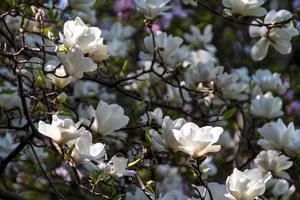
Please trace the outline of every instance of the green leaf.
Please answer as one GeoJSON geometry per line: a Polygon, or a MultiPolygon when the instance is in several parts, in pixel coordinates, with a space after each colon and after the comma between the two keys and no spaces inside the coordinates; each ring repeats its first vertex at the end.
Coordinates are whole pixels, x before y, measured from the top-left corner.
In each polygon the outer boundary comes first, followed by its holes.
{"type": "Polygon", "coordinates": [[[128,68],[128,60],[126,60],[123,65],[121,69],[120,74],[122,76],[127,72],[128,68]]]}
{"type": "Polygon", "coordinates": [[[69,160],[73,151],[75,147],[75,144],[74,144],[72,145],[71,146],[67,151],[66,154],[66,160],[69,160]]]}
{"type": "Polygon", "coordinates": [[[226,120],[231,118],[232,117],[233,117],[237,110],[237,108],[233,108],[229,110],[224,113],[224,119],[226,120]]]}
{"type": "Polygon", "coordinates": [[[45,77],[43,71],[40,69],[38,69],[38,74],[37,81],[38,83],[41,87],[45,87],[46,83],[45,77]]]}
{"type": "Polygon", "coordinates": [[[151,147],[152,145],[152,141],[149,130],[147,129],[145,129],[146,135],[145,133],[145,137],[146,143],[150,145],[151,147]]]}
{"type": "Polygon", "coordinates": [[[132,162],[131,161],[128,165],[128,168],[132,167],[138,163],[141,159],[140,158],[136,160],[132,162]]]}

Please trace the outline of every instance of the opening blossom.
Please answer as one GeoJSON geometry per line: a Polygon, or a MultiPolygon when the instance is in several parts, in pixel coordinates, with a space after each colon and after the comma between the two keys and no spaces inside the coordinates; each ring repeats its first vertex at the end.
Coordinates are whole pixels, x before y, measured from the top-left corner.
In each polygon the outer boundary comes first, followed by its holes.
{"type": "Polygon", "coordinates": [[[46,75],[53,83],[54,84],[59,88],[63,88],[69,84],[71,82],[72,78],[71,76],[65,77],[67,75],[65,71],[64,66],[61,66],[56,69],[56,67],[60,64],[58,60],[49,60],[45,65],[45,70],[47,71],[51,71],[55,70],[52,74],[52,72],[46,75]]]}
{"type": "Polygon", "coordinates": [[[253,200],[257,197],[264,194],[266,189],[266,184],[271,178],[272,177],[270,172],[266,173],[259,169],[260,168],[249,169],[251,170],[246,170],[243,172],[235,168],[232,174],[228,177],[226,181],[226,185],[228,192],[226,195],[226,197],[232,200],[253,200]]]}
{"type": "Polygon", "coordinates": [[[271,122],[266,124],[261,128],[258,129],[258,131],[261,135],[263,138],[259,139],[257,143],[265,149],[275,150],[282,151],[283,151],[289,156],[294,157],[300,154],[300,130],[295,130],[294,123],[290,123],[287,127],[281,119],[279,119],[275,122],[271,122]]]}
{"type": "Polygon", "coordinates": [[[272,93],[269,92],[264,95],[261,94],[256,96],[256,98],[251,101],[250,111],[253,116],[260,117],[270,119],[276,118],[281,116],[284,114],[282,110],[282,101],[280,97],[273,97],[272,93]]]}
{"type": "MultiPolygon", "coordinates": [[[[179,37],[174,37],[171,35],[168,36],[167,33],[162,32],[155,36],[155,47],[159,49],[158,52],[157,59],[161,61],[165,61],[166,60],[173,55],[178,47],[182,44],[183,40],[179,37]]],[[[154,48],[152,36],[150,35],[146,37],[145,36],[144,43],[147,50],[150,54],[153,54],[155,50],[154,48]]],[[[139,56],[141,59],[146,60],[152,60],[152,55],[146,54],[142,52],[141,52],[139,56]]]]}
{"type": "Polygon", "coordinates": [[[69,144],[70,146],[73,142],[75,145],[75,147],[72,152],[72,156],[75,160],[75,161],[79,162],[87,160],[96,160],[101,158],[105,156],[106,152],[105,149],[105,145],[101,143],[97,143],[93,144],[92,140],[92,136],[90,132],[88,131],[84,131],[81,136],[74,141],[69,142],[69,144]]]}
{"type": "Polygon", "coordinates": [[[92,118],[94,118],[93,122],[91,126],[91,129],[96,132],[99,133],[104,136],[109,134],[116,130],[117,130],[127,125],[129,121],[129,117],[125,115],[124,114],[124,109],[120,106],[116,104],[110,104],[110,105],[105,102],[101,100],[98,105],[95,111],[91,105],[89,109],[89,114],[92,120],[92,118]]]}
{"type": "Polygon", "coordinates": [[[202,34],[201,32],[197,26],[192,25],[190,26],[191,34],[187,33],[184,34],[184,36],[185,40],[194,45],[198,47],[204,48],[208,51],[215,54],[216,50],[215,46],[214,46],[210,44],[212,41],[213,37],[213,33],[212,28],[213,28],[211,24],[208,24],[204,29],[202,34]]]}
{"type": "Polygon", "coordinates": [[[226,7],[224,11],[230,15],[239,15],[244,17],[245,16],[251,16],[260,17],[266,15],[267,11],[262,7],[261,7],[265,2],[265,0],[222,0],[222,4],[226,7]]]}
{"type": "Polygon", "coordinates": [[[72,48],[69,52],[65,53],[67,54],[59,52],[58,57],[62,63],[64,67],[67,74],[75,78],[81,79],[83,77],[83,73],[85,72],[89,72],[93,71],[97,69],[97,66],[90,57],[85,57],[82,51],[79,46],[76,45],[74,48],[72,48]]]}
{"type": "Polygon", "coordinates": [[[137,8],[138,11],[142,12],[145,16],[146,18],[151,19],[152,19],[161,14],[165,11],[171,8],[171,6],[167,6],[167,4],[172,0],[135,0],[135,4],[137,8]]]}
{"type": "Polygon", "coordinates": [[[288,169],[293,165],[293,161],[289,161],[289,157],[286,156],[277,151],[273,150],[269,150],[267,151],[261,151],[257,156],[254,161],[254,165],[262,170],[266,173],[269,171],[271,171],[275,176],[280,177],[286,179],[290,179],[290,177],[288,173],[286,172],[283,171],[287,169],[288,169]]]}
{"type": "Polygon", "coordinates": [[[69,141],[71,140],[79,137],[84,133],[85,129],[84,127],[79,128],[81,124],[81,122],[79,122],[75,124],[72,120],[73,119],[67,119],[69,118],[64,119],[56,115],[52,115],[52,123],[48,124],[43,121],[39,121],[38,126],[38,131],[42,134],[46,136],[51,138],[51,139],[58,144],[64,144],[69,141]]]}
{"type": "Polygon", "coordinates": [[[180,130],[182,126],[186,123],[185,119],[181,118],[174,120],[173,120],[168,116],[166,116],[163,121],[162,126],[162,135],[159,135],[158,132],[152,129],[150,130],[150,134],[154,141],[158,143],[158,145],[164,147],[159,149],[172,149],[173,151],[177,151],[178,149],[179,144],[174,135],[174,131],[172,130],[180,130]]]}
{"type": "MultiPolygon", "coordinates": [[[[281,10],[277,12],[273,10],[269,11],[264,20],[264,24],[268,24],[272,25],[268,27],[264,26],[249,26],[249,33],[252,38],[260,37],[260,39],[252,48],[251,52],[251,56],[255,61],[259,61],[265,58],[267,54],[269,46],[271,46],[277,51],[281,54],[285,55],[291,53],[292,49],[292,45],[290,41],[293,37],[299,35],[298,30],[294,26],[293,21],[288,21],[294,16],[289,11],[285,10],[281,10]]],[[[258,24],[257,21],[253,21],[252,24],[258,24]]]]}
{"type": "Polygon", "coordinates": [[[208,153],[217,152],[221,149],[221,145],[212,145],[217,142],[218,142],[219,137],[223,131],[223,128],[219,127],[215,127],[207,126],[201,128],[199,127],[195,124],[191,122],[188,122],[182,126],[180,130],[174,129],[173,128],[173,133],[175,137],[179,144],[178,149],[196,158],[201,157],[208,153]]]}
{"type": "Polygon", "coordinates": [[[101,163],[99,165],[100,170],[102,170],[106,171],[109,175],[118,177],[127,176],[131,176],[135,174],[136,172],[132,170],[126,170],[128,161],[125,157],[121,156],[120,156],[114,155],[107,164],[101,163]]]}
{"type": "Polygon", "coordinates": [[[106,52],[107,52],[106,47],[103,43],[103,38],[101,38],[101,31],[99,28],[95,27],[89,27],[78,17],[76,17],[75,20],[70,20],[64,23],[63,36],[61,33],[60,36],[66,46],[70,48],[77,46],[81,49],[84,54],[89,54],[93,53],[97,51],[102,51],[102,53],[103,57],[99,58],[96,59],[99,60],[103,60],[107,57],[106,52]]]}
{"type": "Polygon", "coordinates": [[[280,74],[278,73],[273,73],[273,74],[268,70],[264,70],[260,69],[255,72],[256,73],[252,77],[253,82],[258,85],[263,92],[267,92],[269,91],[274,92],[280,95],[282,95],[286,92],[290,85],[286,82],[283,83],[283,82],[280,77],[280,74]]]}

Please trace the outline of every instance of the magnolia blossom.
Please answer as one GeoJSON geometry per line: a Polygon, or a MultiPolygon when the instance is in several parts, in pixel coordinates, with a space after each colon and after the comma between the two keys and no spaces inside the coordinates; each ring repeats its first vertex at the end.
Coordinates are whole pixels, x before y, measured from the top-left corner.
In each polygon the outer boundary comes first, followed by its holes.
{"type": "Polygon", "coordinates": [[[293,163],[292,161],[289,161],[289,157],[288,157],[284,155],[280,155],[280,152],[273,150],[269,150],[267,151],[261,151],[257,156],[254,161],[254,163],[255,167],[259,168],[264,171],[266,172],[270,171],[276,176],[287,179],[290,179],[290,177],[288,173],[283,171],[291,167],[293,163]]]}
{"type": "Polygon", "coordinates": [[[275,92],[281,95],[282,95],[286,92],[290,85],[286,82],[282,83],[284,82],[280,79],[280,74],[277,73],[273,73],[273,74],[268,70],[264,70],[260,69],[256,71],[256,73],[252,77],[253,82],[259,86],[263,92],[269,92],[267,91],[275,92]]]}
{"type": "Polygon", "coordinates": [[[210,24],[204,28],[203,33],[195,26],[192,25],[190,26],[191,34],[186,33],[184,36],[185,40],[189,42],[189,43],[199,47],[205,48],[208,51],[212,53],[213,53],[217,50],[216,49],[213,45],[210,44],[213,38],[212,25],[210,24]]]}
{"type": "Polygon", "coordinates": [[[135,3],[138,11],[142,12],[145,16],[146,18],[151,19],[152,19],[161,14],[165,11],[171,8],[171,6],[165,6],[172,0],[135,0],[135,3]]]}
{"type": "MultiPolygon", "coordinates": [[[[293,21],[289,21],[293,15],[289,11],[285,10],[281,10],[277,12],[273,10],[266,15],[264,22],[266,24],[273,24],[273,26],[267,28],[266,26],[250,26],[249,31],[250,36],[254,38],[257,37],[261,37],[259,41],[254,45],[251,51],[251,55],[253,59],[257,61],[261,60],[266,57],[268,49],[270,45],[277,51],[282,54],[289,54],[292,49],[292,45],[290,41],[293,37],[298,35],[298,30],[294,26],[293,21]],[[277,26],[276,23],[283,23],[283,25],[277,26]]],[[[258,24],[258,21],[253,21],[252,24],[258,24]]]]}
{"type": "Polygon", "coordinates": [[[290,199],[290,196],[295,192],[296,188],[293,184],[290,188],[288,181],[287,181],[283,179],[276,179],[272,190],[272,194],[279,200],[286,200],[290,199]]]}
{"type": "Polygon", "coordinates": [[[226,7],[225,11],[231,15],[251,16],[260,17],[266,15],[267,11],[262,7],[261,7],[265,2],[265,0],[222,0],[222,4],[226,7]]]}
{"type": "Polygon", "coordinates": [[[73,144],[76,146],[75,147],[72,152],[72,157],[76,160],[74,161],[81,162],[87,160],[96,160],[102,158],[106,153],[105,149],[105,145],[101,143],[97,143],[93,144],[92,141],[92,136],[90,132],[88,131],[84,131],[81,136],[74,141],[70,141],[69,145],[73,144]]]}
{"type": "Polygon", "coordinates": [[[283,150],[287,155],[292,157],[296,156],[300,154],[300,130],[295,130],[294,123],[290,123],[287,127],[280,118],[279,118],[277,122],[271,122],[264,125],[263,127],[258,129],[259,134],[260,133],[263,138],[258,140],[258,144],[264,148],[265,149],[276,150],[281,151],[283,150]]]}
{"type": "Polygon", "coordinates": [[[182,46],[177,48],[173,55],[166,61],[171,66],[175,66],[179,63],[181,63],[184,68],[188,67],[191,63],[190,61],[190,57],[191,51],[189,46],[185,45],[182,46]]]}
{"type": "MultiPolygon", "coordinates": [[[[176,49],[181,45],[183,41],[182,39],[178,37],[174,37],[171,35],[168,36],[166,33],[162,32],[155,36],[154,41],[155,39],[155,47],[158,48],[158,52],[157,59],[159,59],[161,61],[166,60],[175,53],[176,49]]],[[[147,50],[150,54],[153,54],[155,50],[154,47],[152,36],[148,36],[144,39],[144,43],[147,50]]],[[[152,58],[152,56],[142,53],[140,53],[140,58],[147,60],[147,57],[150,61],[152,58]]]]}
{"type": "Polygon", "coordinates": [[[173,120],[168,116],[166,116],[162,124],[162,136],[158,134],[155,130],[151,130],[150,133],[154,141],[158,143],[158,145],[162,146],[164,148],[160,148],[160,150],[167,149],[172,149],[173,151],[177,151],[178,149],[179,144],[174,135],[174,130],[180,130],[185,123],[186,123],[185,119],[181,118],[174,120],[173,120]]]}
{"type": "Polygon", "coordinates": [[[58,53],[58,57],[62,63],[64,67],[67,74],[75,78],[81,79],[83,77],[83,73],[85,72],[89,72],[93,71],[97,69],[97,65],[95,64],[91,58],[87,57],[84,56],[84,54],[79,46],[76,45],[76,46],[66,53],[58,53]]]}
{"type": "Polygon", "coordinates": [[[109,134],[116,130],[117,130],[127,125],[129,121],[129,117],[127,117],[124,113],[124,109],[120,106],[116,104],[112,104],[108,105],[105,101],[100,101],[95,111],[92,106],[90,106],[89,111],[91,119],[94,118],[91,126],[92,130],[104,136],[109,134]]]}
{"type": "MultiPolygon", "coordinates": [[[[213,200],[230,200],[230,198],[226,197],[225,194],[227,193],[226,186],[222,184],[219,184],[215,182],[210,182],[212,183],[208,183],[207,185],[211,192],[213,200]]],[[[200,186],[196,188],[198,188],[199,193],[204,197],[204,200],[211,200],[209,193],[205,187],[204,186],[200,186]],[[205,197],[204,195],[205,193],[205,197]]]]}
{"type": "Polygon", "coordinates": [[[101,162],[99,166],[100,170],[102,170],[106,171],[109,175],[118,177],[127,176],[131,176],[135,174],[136,172],[132,170],[126,170],[128,161],[125,157],[121,156],[120,156],[114,155],[107,164],[102,163],[101,162]]]}
{"type": "Polygon", "coordinates": [[[272,93],[269,92],[264,95],[257,95],[256,98],[251,101],[251,105],[250,110],[251,114],[252,114],[257,117],[268,118],[266,119],[271,119],[279,117],[283,115],[282,106],[282,101],[280,97],[273,97],[272,93]]]}
{"type": "Polygon", "coordinates": [[[64,144],[70,140],[80,137],[84,132],[86,130],[83,127],[79,128],[81,124],[81,122],[79,122],[75,124],[72,120],[68,118],[64,119],[56,115],[52,115],[52,123],[48,124],[43,121],[39,121],[38,126],[38,131],[42,134],[53,139],[53,141],[59,144],[64,144]]]}
{"type": "Polygon", "coordinates": [[[146,113],[142,116],[141,117],[142,122],[145,123],[152,122],[153,120],[157,121],[155,122],[161,125],[163,122],[164,121],[163,116],[163,111],[159,108],[155,108],[155,110],[153,111],[147,111],[147,113],[146,113]]]}
{"type": "Polygon", "coordinates": [[[199,127],[195,124],[191,122],[188,122],[181,127],[180,130],[174,129],[173,130],[174,137],[175,137],[179,144],[178,149],[194,157],[201,157],[208,153],[220,151],[221,147],[220,145],[212,145],[218,141],[219,137],[223,131],[223,128],[219,127],[215,127],[207,126],[201,128],[199,127]]]}
{"type": "Polygon", "coordinates": [[[239,101],[245,100],[248,98],[250,91],[249,84],[245,82],[239,81],[239,75],[235,73],[231,73],[231,74],[224,73],[217,76],[215,80],[215,84],[217,87],[222,93],[225,98],[235,100],[241,100],[239,101]]]}
{"type": "Polygon", "coordinates": [[[58,88],[63,88],[69,84],[71,82],[72,78],[71,76],[67,76],[66,72],[65,71],[64,66],[59,66],[59,64],[60,64],[58,60],[49,60],[45,65],[45,70],[52,73],[48,73],[47,76],[58,88]]]}
{"type": "Polygon", "coordinates": [[[78,17],[76,17],[75,20],[70,20],[66,22],[65,22],[64,26],[63,35],[61,33],[60,37],[62,38],[64,44],[68,47],[72,49],[73,48],[80,48],[83,53],[83,54],[87,54],[91,57],[96,61],[100,61],[106,59],[107,57],[107,48],[103,43],[103,38],[101,38],[101,31],[99,28],[95,27],[89,27],[78,17]]]}
{"type": "Polygon", "coordinates": [[[249,170],[245,170],[244,172],[240,171],[236,168],[235,167],[232,174],[228,177],[226,181],[226,185],[228,192],[226,195],[226,197],[232,200],[252,200],[259,196],[264,194],[266,189],[266,185],[267,181],[271,178],[271,174],[270,172],[266,173],[261,170],[258,168],[251,169],[249,170]]]}
{"type": "Polygon", "coordinates": [[[199,51],[191,53],[191,59],[192,63],[185,74],[185,80],[189,83],[194,83],[205,82],[209,82],[213,80],[217,77],[217,75],[223,72],[223,68],[222,67],[218,67],[216,66],[218,62],[217,58],[211,53],[207,51],[203,50],[199,50],[199,51]]]}

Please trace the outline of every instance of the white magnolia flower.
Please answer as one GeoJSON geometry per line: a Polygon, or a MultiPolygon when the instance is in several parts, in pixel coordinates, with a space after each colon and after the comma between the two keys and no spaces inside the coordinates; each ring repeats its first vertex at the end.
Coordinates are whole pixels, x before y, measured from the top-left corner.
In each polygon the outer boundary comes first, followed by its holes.
{"type": "MultiPolygon", "coordinates": [[[[229,198],[224,195],[227,193],[226,186],[224,184],[220,184],[213,182],[211,182],[207,184],[209,189],[210,189],[212,196],[213,199],[216,200],[230,200],[229,198]]],[[[205,187],[204,186],[200,186],[196,188],[198,188],[199,193],[204,197],[204,200],[211,200],[209,193],[205,187]]]]}
{"type": "Polygon", "coordinates": [[[262,7],[261,7],[265,2],[265,0],[222,0],[222,3],[225,8],[226,6],[225,12],[230,14],[232,15],[251,16],[260,17],[266,15],[267,11],[262,7]]]}
{"type": "Polygon", "coordinates": [[[131,176],[135,174],[136,172],[132,170],[126,170],[128,161],[125,157],[121,156],[114,155],[107,164],[102,163],[101,162],[99,166],[100,170],[102,170],[106,171],[109,175],[118,177],[127,176],[131,176]]]}
{"type": "Polygon", "coordinates": [[[11,133],[6,133],[5,136],[0,138],[0,159],[3,158],[3,159],[9,154],[17,147],[18,143],[15,143],[13,140],[13,138],[11,133]]]}
{"type": "Polygon", "coordinates": [[[72,9],[81,10],[85,12],[90,12],[91,8],[90,7],[94,4],[96,0],[68,0],[68,3],[69,5],[72,9]]]}
{"type": "Polygon", "coordinates": [[[239,81],[240,78],[238,74],[234,73],[228,74],[226,73],[218,75],[215,79],[215,85],[217,86],[218,90],[220,90],[225,98],[228,99],[234,100],[238,100],[240,101],[248,99],[249,95],[247,94],[250,93],[250,87],[248,83],[247,82],[239,81]]]}
{"type": "Polygon", "coordinates": [[[226,198],[227,197],[232,200],[253,200],[257,197],[264,194],[266,189],[266,185],[267,181],[271,178],[271,174],[269,171],[267,174],[258,168],[251,169],[249,170],[245,170],[244,172],[240,171],[236,168],[235,167],[232,174],[227,178],[226,182],[226,186],[229,193],[226,194],[226,198]]]}
{"type": "Polygon", "coordinates": [[[295,192],[296,188],[293,184],[290,188],[288,181],[287,181],[283,179],[276,179],[272,190],[272,194],[279,200],[286,200],[290,199],[290,196],[295,192]]]}
{"type": "Polygon", "coordinates": [[[114,39],[123,40],[128,38],[131,37],[134,32],[134,28],[131,26],[124,26],[119,22],[117,22],[113,24],[109,30],[103,30],[103,37],[107,40],[112,41],[114,39]]]}
{"type": "Polygon", "coordinates": [[[69,84],[71,82],[72,78],[71,76],[67,76],[63,65],[59,66],[60,64],[58,60],[49,60],[45,65],[45,71],[50,72],[52,73],[48,73],[47,76],[58,88],[63,88],[69,84]]]}
{"type": "Polygon", "coordinates": [[[223,131],[223,128],[219,127],[215,127],[207,126],[201,128],[199,127],[195,124],[191,122],[188,122],[182,126],[180,130],[174,129],[173,128],[173,133],[175,137],[179,144],[178,149],[194,157],[199,157],[203,156],[208,153],[220,151],[221,147],[220,145],[212,145],[217,142],[218,142],[219,137],[223,131]]]}
{"type": "Polygon", "coordinates": [[[282,106],[282,101],[280,97],[273,97],[272,93],[269,92],[264,95],[257,95],[256,98],[251,101],[251,105],[250,110],[251,114],[257,117],[268,118],[266,119],[271,119],[279,117],[283,115],[282,106]]]}
{"type": "Polygon", "coordinates": [[[127,56],[128,52],[128,41],[124,41],[116,39],[113,39],[113,40],[107,43],[107,45],[108,51],[110,56],[115,57],[123,57],[127,56]]]}
{"type": "Polygon", "coordinates": [[[109,105],[105,102],[101,100],[98,105],[95,111],[91,105],[89,109],[89,110],[91,118],[94,118],[93,122],[91,127],[93,131],[97,132],[104,136],[109,134],[116,130],[117,130],[127,125],[129,121],[129,117],[127,117],[124,113],[124,109],[120,106],[117,104],[111,104],[109,105]]]}
{"type": "Polygon", "coordinates": [[[65,119],[61,118],[57,115],[53,115],[52,118],[52,122],[51,124],[47,124],[43,121],[39,121],[38,126],[38,131],[42,134],[48,137],[49,137],[55,142],[59,144],[64,144],[70,140],[80,137],[81,135],[85,130],[83,127],[79,128],[81,124],[81,122],[79,122],[75,124],[72,120],[67,118],[65,119]]]}
{"type": "MultiPolygon", "coordinates": [[[[156,35],[154,39],[155,41],[155,47],[158,48],[158,52],[157,59],[161,61],[165,61],[166,60],[175,53],[176,49],[181,45],[183,41],[182,39],[178,37],[174,37],[171,35],[168,36],[166,33],[162,32],[157,35],[156,35]]],[[[153,54],[155,50],[154,48],[152,36],[150,35],[146,37],[145,36],[144,43],[147,50],[150,54],[153,54]]],[[[152,56],[141,52],[140,54],[140,58],[144,60],[151,60],[152,58],[152,56]]]]}
{"type": "MultiPolygon", "coordinates": [[[[298,30],[294,26],[293,22],[291,21],[280,26],[276,25],[276,23],[283,23],[292,18],[293,14],[286,10],[281,10],[277,12],[272,9],[266,16],[264,22],[266,24],[273,24],[273,28],[272,26],[268,28],[265,26],[250,26],[249,31],[250,36],[253,38],[257,37],[261,37],[259,41],[254,45],[251,51],[251,55],[253,59],[257,61],[261,60],[266,57],[268,50],[270,44],[274,49],[280,53],[285,55],[290,53],[292,49],[292,45],[290,41],[293,37],[298,35],[298,30]]],[[[257,24],[259,23],[253,20],[252,24],[257,24]]]]}
{"type": "Polygon", "coordinates": [[[171,8],[171,6],[165,6],[172,0],[135,0],[135,3],[138,11],[142,12],[145,16],[146,18],[151,19],[152,19],[161,14],[165,11],[171,8]]]}
{"type": "Polygon", "coordinates": [[[89,27],[78,17],[76,17],[75,20],[70,20],[66,22],[65,22],[64,26],[63,35],[61,34],[60,36],[66,46],[70,48],[80,48],[84,55],[85,54],[89,54],[95,61],[99,61],[103,60],[107,58],[107,48],[103,43],[103,38],[101,38],[101,31],[99,28],[95,27],[89,27]]]}
{"type": "Polygon", "coordinates": [[[190,46],[184,45],[182,46],[177,48],[173,55],[166,61],[170,66],[174,66],[174,68],[177,64],[181,63],[184,68],[188,67],[191,64],[190,59],[191,51],[189,47],[190,46]]]}
{"type": "Polygon", "coordinates": [[[287,127],[280,118],[279,120],[278,118],[277,122],[271,122],[264,125],[263,127],[258,129],[258,131],[261,135],[264,138],[258,140],[258,144],[264,148],[265,149],[276,150],[281,151],[283,150],[287,155],[292,157],[296,156],[300,154],[300,130],[295,130],[294,123],[290,123],[287,127]]]}
{"type": "Polygon", "coordinates": [[[177,151],[178,149],[179,144],[174,135],[174,131],[172,130],[180,130],[185,123],[186,123],[185,119],[181,118],[174,120],[173,120],[168,116],[167,115],[164,119],[162,126],[162,136],[158,134],[155,130],[151,130],[150,132],[152,139],[164,148],[160,148],[160,150],[167,149],[172,149],[173,151],[177,151]]]}
{"type": "Polygon", "coordinates": [[[150,122],[154,120],[160,125],[162,124],[164,120],[163,117],[163,111],[159,108],[155,108],[154,111],[148,111],[143,115],[141,117],[142,122],[145,123],[150,122]]]}
{"type": "Polygon", "coordinates": [[[192,25],[190,26],[191,34],[186,33],[184,36],[185,40],[189,42],[191,44],[195,45],[195,46],[203,48],[212,53],[215,53],[216,49],[215,46],[211,45],[210,43],[212,42],[213,36],[212,27],[211,23],[204,28],[203,33],[195,26],[192,25]]]}
{"type": "Polygon", "coordinates": [[[241,68],[237,68],[233,69],[233,73],[237,74],[239,78],[239,81],[247,83],[249,83],[251,78],[250,79],[249,72],[249,71],[247,67],[239,67],[241,68]]]}
{"type": "Polygon", "coordinates": [[[92,141],[92,136],[90,132],[88,131],[84,131],[80,137],[70,142],[69,145],[75,144],[75,147],[72,152],[72,156],[75,160],[77,162],[81,162],[87,160],[96,160],[104,157],[106,153],[105,149],[105,145],[101,143],[97,143],[93,144],[92,141]]]}
{"type": "Polygon", "coordinates": [[[290,179],[290,177],[288,173],[283,171],[289,168],[293,165],[293,162],[288,160],[290,158],[284,155],[281,155],[281,153],[277,151],[273,150],[269,150],[267,151],[261,151],[257,156],[254,161],[254,166],[258,168],[259,168],[265,172],[271,171],[273,174],[274,175],[282,178],[289,179],[290,179]]]}
{"type": "Polygon", "coordinates": [[[80,79],[83,77],[83,73],[85,72],[89,72],[94,71],[97,69],[97,66],[90,57],[85,57],[82,51],[79,47],[80,46],[76,46],[73,48],[65,54],[66,53],[58,53],[58,57],[62,63],[64,67],[67,74],[75,78],[80,79]]]}
{"type": "Polygon", "coordinates": [[[215,65],[219,62],[218,61],[214,55],[207,51],[203,50],[199,50],[199,51],[191,53],[191,59],[192,63],[185,74],[185,79],[187,83],[195,83],[197,84],[201,82],[209,82],[213,80],[217,77],[217,75],[223,72],[223,68],[222,67],[218,67],[215,65]]]}
{"type": "Polygon", "coordinates": [[[283,82],[280,78],[280,74],[278,73],[273,73],[273,74],[268,70],[264,70],[260,69],[256,71],[256,73],[252,77],[253,82],[259,86],[263,92],[267,92],[269,91],[277,93],[281,95],[283,95],[289,87],[290,86],[289,83],[283,83],[283,82]]]}

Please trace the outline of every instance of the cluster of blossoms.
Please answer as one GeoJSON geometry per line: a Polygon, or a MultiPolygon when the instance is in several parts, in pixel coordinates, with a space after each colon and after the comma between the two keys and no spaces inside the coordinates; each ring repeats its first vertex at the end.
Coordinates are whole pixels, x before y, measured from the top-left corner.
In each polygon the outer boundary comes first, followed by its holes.
{"type": "MultiPolygon", "coordinates": [[[[0,82],[0,133],[4,133],[0,141],[0,175],[5,172],[5,177],[13,176],[5,190],[29,188],[28,183],[37,181],[51,186],[51,195],[64,199],[59,190],[64,191],[51,180],[51,175],[59,186],[61,178],[68,188],[77,183],[78,193],[89,200],[90,195],[107,199],[143,200],[149,199],[170,200],[241,200],[268,199],[282,200],[299,198],[296,189],[299,177],[293,177],[299,168],[300,142],[300,130],[285,116],[284,103],[291,85],[280,73],[267,69],[241,67],[229,68],[222,57],[222,53],[214,42],[218,36],[214,30],[218,26],[211,22],[203,25],[184,25],[186,32],[176,29],[171,35],[168,31],[173,18],[185,18],[200,6],[230,22],[247,26],[250,38],[260,38],[248,53],[255,62],[265,60],[270,45],[282,55],[290,54],[292,50],[292,38],[298,35],[293,15],[289,10],[267,11],[266,0],[222,0],[223,14],[200,1],[140,0],[116,0],[113,8],[118,14],[118,22],[114,21],[112,16],[105,18],[101,26],[95,25],[99,20],[93,7],[105,7],[108,3],[99,3],[94,0],[68,0],[68,7],[53,3],[39,5],[24,3],[31,6],[32,12],[25,15],[19,6],[1,15],[4,31],[0,27],[1,54],[5,59],[1,60],[0,77],[5,77],[0,82]],[[33,166],[39,166],[44,178],[37,177],[29,178],[31,172],[21,164],[28,159],[33,166]],[[69,18],[62,24],[51,23],[51,20],[58,20],[59,16],[69,18]],[[154,27],[168,18],[170,23],[157,29],[154,27]],[[134,21],[129,25],[126,20],[137,19],[138,26],[134,21]],[[61,10],[69,11],[65,17],[61,10]],[[27,29],[23,23],[28,23],[27,29]],[[17,37],[10,39],[10,35],[17,37]]],[[[38,186],[37,191],[44,190],[38,186]]]]}

